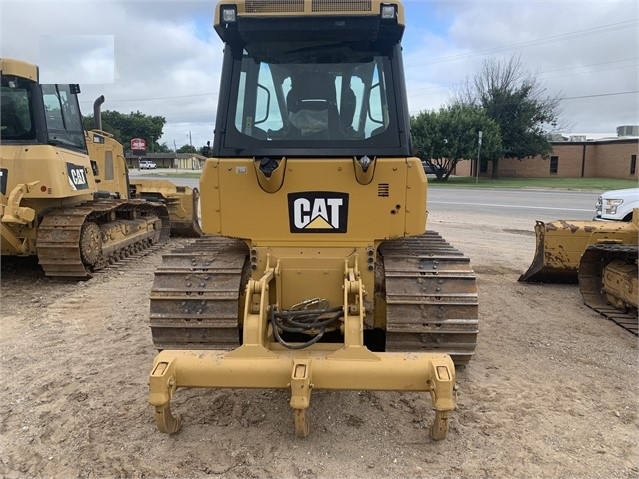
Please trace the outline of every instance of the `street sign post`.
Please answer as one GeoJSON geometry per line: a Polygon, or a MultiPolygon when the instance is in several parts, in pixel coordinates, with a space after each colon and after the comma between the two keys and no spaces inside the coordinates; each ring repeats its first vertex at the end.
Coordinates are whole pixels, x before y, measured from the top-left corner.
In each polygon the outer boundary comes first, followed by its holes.
{"type": "Polygon", "coordinates": [[[483,134],[481,130],[478,133],[478,151],[476,169],[476,185],[478,182],[480,166],[480,153],[482,141],[482,136],[483,134]]]}

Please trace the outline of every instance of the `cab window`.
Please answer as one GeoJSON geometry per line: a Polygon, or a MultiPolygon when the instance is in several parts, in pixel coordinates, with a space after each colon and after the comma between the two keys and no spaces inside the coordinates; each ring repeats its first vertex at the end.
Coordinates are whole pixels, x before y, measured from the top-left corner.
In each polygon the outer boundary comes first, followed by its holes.
{"type": "Polygon", "coordinates": [[[50,143],[73,148],[85,149],[85,141],[82,124],[81,117],[76,95],[70,91],[70,85],[43,85],[43,100],[44,104],[46,125],[50,143]]]}
{"type": "Polygon", "coordinates": [[[33,124],[30,103],[30,82],[20,79],[15,79],[3,78],[0,90],[0,134],[3,141],[22,140],[35,139],[35,130],[33,124]]]}

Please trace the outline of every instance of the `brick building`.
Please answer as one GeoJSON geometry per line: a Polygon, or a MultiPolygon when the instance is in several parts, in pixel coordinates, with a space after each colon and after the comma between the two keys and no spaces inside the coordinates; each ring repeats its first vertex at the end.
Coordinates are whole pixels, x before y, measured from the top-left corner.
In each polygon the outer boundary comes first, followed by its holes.
{"type": "MultiPolygon", "coordinates": [[[[623,136],[588,140],[584,136],[558,141],[552,141],[552,152],[548,157],[544,158],[540,156],[520,160],[503,158],[498,161],[498,173],[500,177],[536,178],[547,177],[559,177],[576,178],[585,177],[631,179],[639,179],[639,168],[637,164],[637,157],[639,153],[639,136],[623,136]]],[[[475,176],[475,161],[463,161],[458,164],[454,173],[461,176],[475,176]]],[[[480,168],[480,177],[490,177],[492,170],[492,161],[480,168]]]]}
{"type": "Polygon", "coordinates": [[[140,160],[149,160],[155,162],[158,168],[174,168],[196,170],[201,169],[207,157],[194,153],[150,153],[139,155],[135,155],[131,152],[127,152],[126,157],[127,164],[129,168],[138,168],[140,160]]]}

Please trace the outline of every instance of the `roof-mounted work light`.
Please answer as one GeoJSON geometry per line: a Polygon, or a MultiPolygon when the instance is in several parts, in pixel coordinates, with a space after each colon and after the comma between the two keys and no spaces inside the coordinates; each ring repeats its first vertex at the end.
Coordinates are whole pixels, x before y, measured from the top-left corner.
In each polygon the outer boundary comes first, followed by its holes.
{"type": "Polygon", "coordinates": [[[220,13],[221,22],[224,24],[235,23],[237,19],[237,14],[236,7],[232,5],[222,5],[220,13]]]}
{"type": "Polygon", "coordinates": [[[381,19],[384,20],[396,20],[397,16],[397,5],[393,4],[382,4],[381,7],[381,19]]]}

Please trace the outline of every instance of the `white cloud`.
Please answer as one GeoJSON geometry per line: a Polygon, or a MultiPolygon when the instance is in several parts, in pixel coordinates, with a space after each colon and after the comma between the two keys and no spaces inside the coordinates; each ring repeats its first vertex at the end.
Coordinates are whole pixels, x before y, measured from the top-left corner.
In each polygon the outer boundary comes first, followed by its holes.
{"type": "MultiPolygon", "coordinates": [[[[2,0],[0,4],[0,55],[19,58],[39,64],[43,79],[50,74],[82,85],[81,105],[85,113],[91,113],[93,100],[103,93],[107,99],[102,108],[164,116],[167,120],[162,141],[178,147],[189,142],[189,134],[194,145],[200,146],[212,139],[218,95],[222,53],[222,44],[213,30],[214,0],[199,1],[75,0],[2,0]]],[[[639,123],[637,94],[598,96],[638,90],[638,5],[636,1],[440,1],[406,0],[407,26],[404,49],[410,112],[443,106],[451,94],[452,87],[478,71],[483,60],[489,57],[504,58],[516,53],[530,72],[538,71],[550,94],[560,94],[569,98],[563,102],[563,120],[573,125],[574,132],[614,132],[617,125],[639,123]]]]}
{"type": "Polygon", "coordinates": [[[115,77],[114,37],[110,35],[40,35],[39,40],[39,55],[40,81],[44,83],[60,83],[99,84],[114,83],[115,77]],[[67,56],[60,58],[59,52],[66,52],[77,60],[72,62],[66,61],[67,56]]]}
{"type": "Polygon", "coordinates": [[[82,92],[80,96],[81,108],[86,115],[92,113],[93,100],[104,93],[106,100],[102,108],[125,112],[138,111],[151,115],[160,115],[166,118],[163,141],[173,147],[174,140],[178,147],[189,143],[189,132],[194,145],[199,146],[212,139],[221,64],[222,44],[213,30],[214,1],[199,1],[191,2],[163,1],[145,2],[129,0],[115,1],[55,1],[5,0],[0,3],[0,55],[17,58],[39,64],[42,82],[80,83],[82,92]]]}
{"type": "Polygon", "coordinates": [[[519,55],[526,69],[532,73],[538,72],[540,80],[546,85],[548,94],[564,96],[562,121],[573,126],[573,131],[592,132],[614,132],[618,125],[639,123],[638,80],[639,48],[638,3],[634,1],[463,1],[429,2],[410,0],[406,3],[408,13],[420,12],[425,24],[420,26],[421,42],[405,46],[410,112],[440,107],[452,86],[478,71],[483,60],[489,58],[506,59],[512,55],[519,55]]]}

